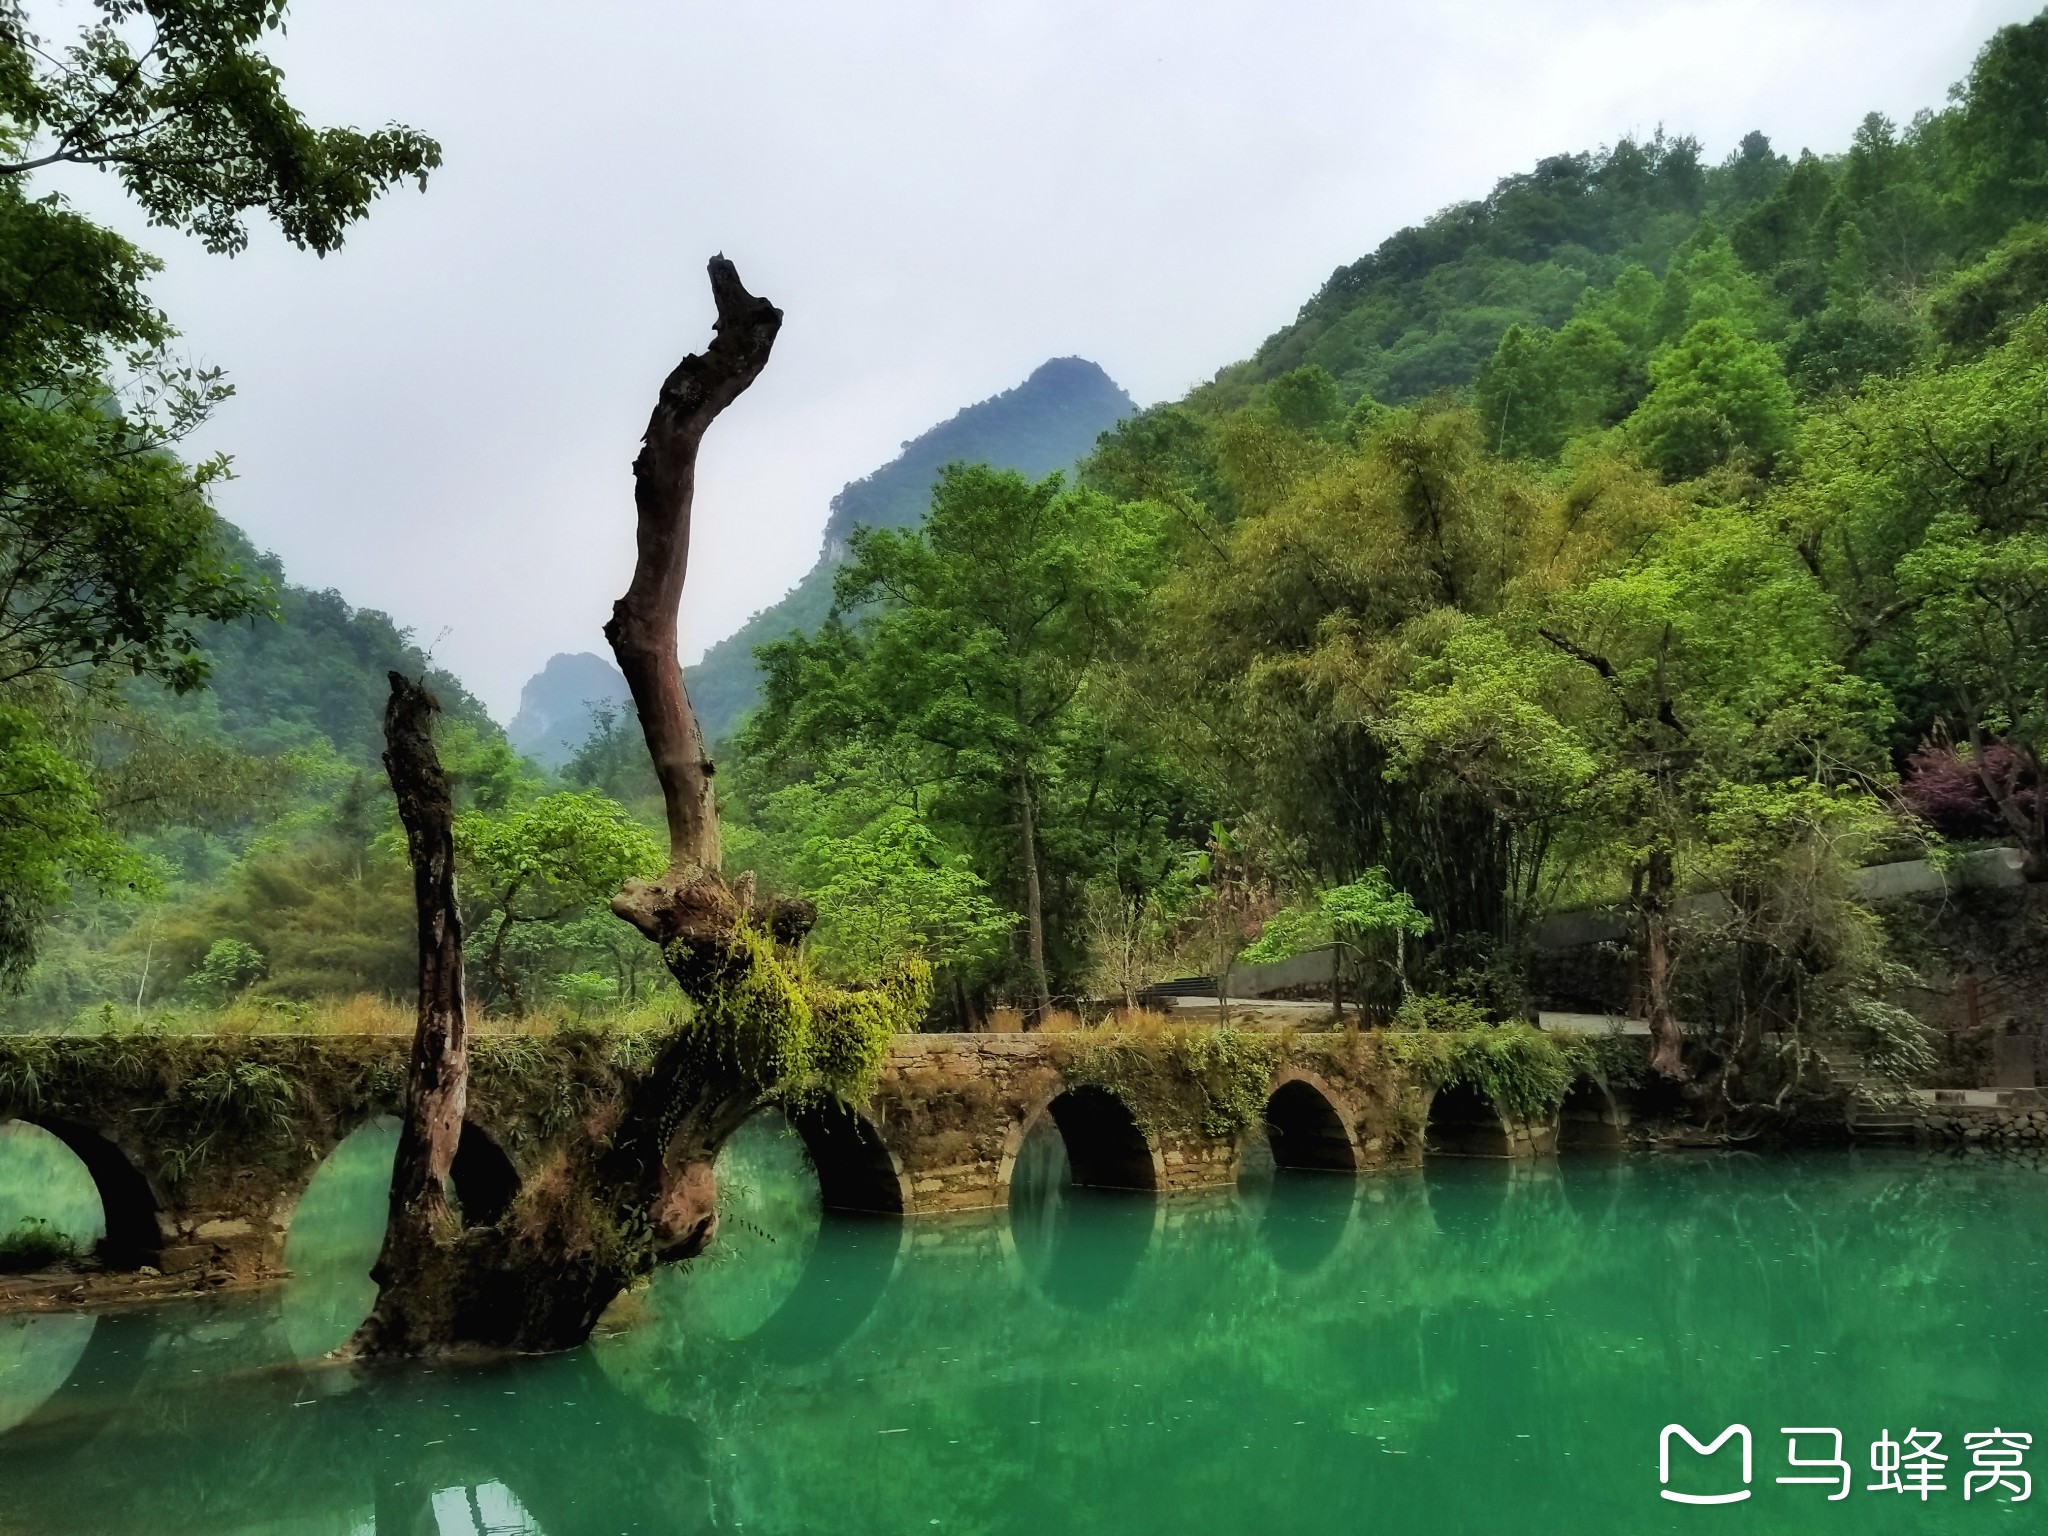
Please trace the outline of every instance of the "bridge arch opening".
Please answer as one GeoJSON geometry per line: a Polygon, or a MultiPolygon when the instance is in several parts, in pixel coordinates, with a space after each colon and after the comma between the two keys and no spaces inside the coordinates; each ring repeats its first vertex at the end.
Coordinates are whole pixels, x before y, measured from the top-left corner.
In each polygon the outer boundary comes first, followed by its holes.
{"type": "Polygon", "coordinates": [[[1076,1187],[1156,1193],[1161,1183],[1157,1157],[1132,1111],[1119,1096],[1099,1087],[1086,1085],[1066,1090],[1050,1101],[1045,1110],[1063,1145],[1069,1180],[1076,1187]]]}
{"type": "Polygon", "coordinates": [[[1506,1124],[1494,1104],[1473,1086],[1458,1081],[1439,1088],[1431,1098],[1427,1119],[1424,1151],[1430,1156],[1508,1158],[1513,1153],[1506,1124]]]}
{"type": "Polygon", "coordinates": [[[284,1240],[283,1260],[293,1280],[282,1292],[280,1311],[285,1338],[298,1359],[315,1359],[344,1342],[373,1307],[378,1289],[368,1274],[381,1249],[389,1211],[390,1184],[402,1125],[396,1117],[382,1114],[365,1121],[340,1140],[315,1169],[294,1204],[284,1240]]]}
{"type": "Polygon", "coordinates": [[[465,1226],[485,1227],[494,1225],[508,1212],[520,1189],[520,1180],[516,1168],[498,1143],[487,1132],[465,1119],[448,1180],[455,1205],[465,1226]]]}
{"type": "Polygon", "coordinates": [[[1608,1091],[1591,1078],[1579,1078],[1559,1107],[1556,1146],[1558,1152],[1619,1149],[1624,1143],[1618,1109],[1608,1091]]]}
{"type": "Polygon", "coordinates": [[[1356,1146],[1344,1118],[1326,1093],[1312,1083],[1299,1077],[1282,1082],[1269,1097],[1264,1113],[1266,1135],[1275,1169],[1356,1173],[1358,1166],[1356,1146]]]}
{"type": "Polygon", "coordinates": [[[802,1141],[816,1176],[821,1207],[829,1211],[902,1216],[907,1206],[904,1176],[874,1124],[856,1110],[835,1099],[786,1111],[788,1121],[802,1141]]]}
{"type": "Polygon", "coordinates": [[[111,1268],[135,1268],[155,1260],[164,1242],[158,1220],[159,1202],[147,1179],[113,1141],[86,1124],[58,1118],[32,1116],[0,1123],[0,1128],[14,1144],[7,1159],[24,1168],[40,1165],[44,1172],[17,1181],[0,1173],[0,1181],[16,1184],[12,1203],[0,1189],[0,1235],[15,1228],[22,1218],[39,1219],[111,1268]]]}
{"type": "Polygon", "coordinates": [[[82,1256],[102,1247],[105,1232],[104,1203],[89,1167],[63,1139],[43,1126],[20,1120],[0,1121],[0,1246],[0,1272],[41,1268],[66,1247],[82,1256]]]}

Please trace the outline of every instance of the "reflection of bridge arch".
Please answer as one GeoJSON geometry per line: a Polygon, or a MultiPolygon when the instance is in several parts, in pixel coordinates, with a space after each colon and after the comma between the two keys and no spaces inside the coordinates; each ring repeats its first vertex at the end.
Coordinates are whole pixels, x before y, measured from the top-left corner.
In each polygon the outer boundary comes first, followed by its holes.
{"type": "MultiPolygon", "coordinates": [[[[907,1224],[826,1212],[796,1281],[767,1314],[737,1334],[728,1334],[707,1319],[699,1286],[707,1277],[694,1261],[661,1267],[629,1303],[631,1321],[612,1330],[619,1343],[601,1342],[596,1353],[608,1376],[617,1371],[617,1387],[640,1402],[637,1384],[696,1379],[709,1370],[730,1370],[737,1361],[746,1377],[748,1361],[777,1369],[821,1363],[842,1348],[871,1317],[896,1274],[908,1238],[907,1224]],[[629,1349],[624,1356],[610,1354],[613,1347],[629,1349]]],[[[687,1395],[644,1401],[648,1411],[686,1416],[701,1405],[687,1395]]]]}
{"type": "Polygon", "coordinates": [[[857,1110],[838,1101],[756,1104],[729,1123],[711,1158],[712,1195],[720,1220],[701,1260],[660,1266],[637,1306],[648,1314],[635,1327],[652,1330],[653,1346],[672,1369],[691,1376],[709,1360],[753,1359],[778,1366],[817,1362],[840,1348],[870,1316],[894,1274],[907,1236],[904,1177],[876,1127],[857,1110]]]}
{"type": "Polygon", "coordinates": [[[1000,1229],[1005,1255],[1030,1292],[1063,1311],[1105,1311],[1126,1294],[1163,1218],[1159,1202],[1130,1200],[1130,1193],[1153,1193],[1166,1185],[1163,1158],[1120,1096],[1092,1084],[1059,1090],[1011,1128],[999,1167],[998,1192],[1009,1216],[1000,1229]]]}
{"type": "Polygon", "coordinates": [[[11,1317],[0,1331],[0,1454],[5,1454],[7,1431],[29,1420],[69,1382],[88,1346],[98,1318],[95,1314],[75,1312],[41,1312],[11,1317]]]}
{"type": "Polygon", "coordinates": [[[1276,1169],[1308,1170],[1356,1173],[1360,1165],[1356,1134],[1331,1085],[1312,1073],[1291,1068],[1278,1077],[1268,1097],[1264,1111],[1265,1130],[1276,1169]]]}
{"type": "Polygon", "coordinates": [[[1619,1157],[1578,1157],[1561,1161],[1559,1182],[1563,1199],[1580,1217],[1590,1231],[1602,1230],[1616,1224],[1623,1197],[1638,1170],[1630,1160],[1619,1157]]]}
{"type": "Polygon", "coordinates": [[[1573,1249],[1565,1234],[1583,1234],[1586,1224],[1558,1163],[1548,1159],[1471,1157],[1433,1160],[1423,1169],[1431,1223],[1439,1238],[1465,1253],[1459,1261],[1474,1273],[1506,1274],[1522,1266],[1520,1255],[1535,1251],[1568,1255],[1573,1249]]]}
{"type": "Polygon", "coordinates": [[[1310,1177],[1283,1167],[1278,1171],[1258,1222],[1259,1238],[1277,1269],[1290,1276],[1303,1277],[1321,1269],[1339,1248],[1350,1227],[1360,1193],[1356,1181],[1310,1177]]]}
{"type": "MultiPolygon", "coordinates": [[[[134,1396],[148,1362],[148,1343],[162,1324],[150,1311],[113,1311],[83,1318],[91,1331],[61,1382],[12,1428],[0,1433],[0,1449],[11,1464],[35,1468],[38,1478],[47,1479],[63,1462],[89,1446],[112,1422],[111,1407],[134,1396]]],[[[77,1320],[52,1314],[52,1323],[77,1320]]]]}
{"type": "Polygon", "coordinates": [[[1165,1220],[1163,1202],[1129,1199],[1127,1192],[1069,1185],[1037,1191],[1030,1210],[1021,1209],[1014,1201],[997,1231],[1005,1262],[1028,1294],[1060,1311],[1084,1313],[1107,1312],[1127,1295],[1165,1220]]]}
{"type": "Polygon", "coordinates": [[[894,1276],[906,1245],[907,1227],[901,1223],[849,1219],[843,1214],[827,1214],[797,1285],[779,1308],[739,1346],[751,1355],[778,1366],[809,1364],[828,1358],[858,1331],[874,1310],[894,1276]]]}
{"type": "Polygon", "coordinates": [[[1120,1191],[1157,1192],[1166,1184],[1163,1159],[1138,1122],[1131,1108],[1114,1092],[1092,1085],[1080,1085],[1057,1092],[1034,1112],[1013,1123],[1005,1142],[997,1177],[997,1204],[1007,1204],[1018,1158],[1031,1134],[1048,1123],[1056,1130],[1065,1151],[1070,1182],[1078,1187],[1120,1191]]]}

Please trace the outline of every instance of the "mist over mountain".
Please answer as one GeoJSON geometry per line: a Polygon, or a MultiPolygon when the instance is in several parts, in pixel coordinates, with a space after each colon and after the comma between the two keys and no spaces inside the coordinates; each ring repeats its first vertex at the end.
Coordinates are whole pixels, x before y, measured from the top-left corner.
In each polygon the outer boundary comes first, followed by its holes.
{"type": "Polygon", "coordinates": [[[557,653],[523,686],[519,710],[505,732],[516,751],[551,768],[561,768],[591,732],[595,709],[625,701],[630,696],[624,679],[611,661],[591,652],[557,653]]]}
{"type": "Polygon", "coordinates": [[[355,606],[334,589],[317,590],[291,582],[279,557],[256,547],[240,529],[224,521],[218,527],[225,557],[270,585],[277,618],[205,626],[200,638],[210,667],[206,690],[177,699],[138,689],[153,707],[170,711],[248,752],[278,753],[325,743],[344,761],[381,775],[382,724],[391,670],[428,680],[448,717],[489,738],[498,732],[481,703],[385,612],[355,606]]]}
{"type": "Polygon", "coordinates": [[[1045,361],[1016,387],[972,405],[902,445],[900,455],[866,477],[848,484],[832,499],[818,562],[783,599],[754,615],[735,634],[710,647],[699,664],[686,670],[691,699],[708,740],[718,741],[755,702],[758,683],[753,648],[797,630],[814,631],[831,608],[833,571],[846,556],[850,534],[856,526],[903,527],[921,524],[938,470],[951,461],[983,462],[1035,477],[1071,468],[1092,450],[1099,435],[1136,412],[1136,403],[1096,364],[1078,356],[1045,361]]]}

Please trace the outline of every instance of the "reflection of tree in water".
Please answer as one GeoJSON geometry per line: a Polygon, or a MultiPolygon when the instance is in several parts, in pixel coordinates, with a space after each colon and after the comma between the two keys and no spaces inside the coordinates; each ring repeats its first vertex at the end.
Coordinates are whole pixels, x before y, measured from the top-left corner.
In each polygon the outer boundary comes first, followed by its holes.
{"type": "MultiPolygon", "coordinates": [[[[1129,1203],[1156,1216],[1142,1260],[1108,1307],[1049,1305],[1026,1252],[1035,1238],[997,1218],[843,1228],[882,1236],[834,1257],[836,1224],[822,1226],[795,1299],[750,1336],[680,1354],[667,1319],[575,1355],[490,1368],[350,1377],[326,1371],[248,1369],[290,1355],[273,1312],[254,1301],[103,1318],[138,1333],[87,1349],[102,1388],[62,1391],[0,1444],[0,1506],[10,1529],[171,1535],[252,1528],[417,1530],[451,1488],[488,1518],[494,1482],[549,1536],[633,1529],[901,1530],[946,1527],[999,1532],[1288,1529],[1357,1508],[1389,1530],[1494,1530],[1503,1512],[1530,1529],[1643,1530],[1645,1446],[1670,1419],[1836,1423],[1849,1432],[1932,1421],[1960,1435],[2048,1388],[2048,1346],[2029,1329],[2048,1236],[2048,1181],[1977,1162],[1820,1156],[1774,1161],[1708,1156],[1632,1159],[1579,1182],[1575,1170],[1497,1170],[1491,1183],[1415,1175],[1364,1180],[1333,1252],[1305,1270],[1283,1267],[1263,1236],[1272,1206],[1228,1197],[1129,1203]],[[796,1315],[837,1318],[804,1340],[786,1333],[796,1315]],[[859,1295],[839,1312],[802,1298],[859,1295]]],[[[1761,1495],[1730,1530],[1804,1532],[1805,1505],[1761,1495]]],[[[1874,1508],[1857,1516],[1882,1532],[1894,1517],[1874,1508]]],[[[1758,1437],[1759,1479],[1778,1448],[1758,1437]]]]}
{"type": "Polygon", "coordinates": [[[712,1393],[720,1368],[735,1357],[733,1346],[771,1325],[799,1291],[816,1258],[830,1267],[859,1245],[834,1235],[820,1242],[826,1227],[816,1171],[802,1139],[781,1111],[769,1109],[748,1118],[720,1149],[716,1164],[719,1219],[718,1239],[701,1257],[665,1267],[613,1305],[601,1330],[597,1357],[622,1388],[654,1411],[675,1414],[696,1411],[712,1393]]]}

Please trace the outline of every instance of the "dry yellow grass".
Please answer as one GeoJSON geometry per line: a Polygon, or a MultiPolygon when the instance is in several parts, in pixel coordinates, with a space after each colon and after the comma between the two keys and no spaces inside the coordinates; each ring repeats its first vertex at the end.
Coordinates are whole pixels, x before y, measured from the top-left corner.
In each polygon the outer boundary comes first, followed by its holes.
{"type": "MultiPolygon", "coordinates": [[[[64,1033],[91,1033],[140,1027],[180,1034],[271,1034],[353,1036],[410,1036],[416,1023],[413,1004],[370,993],[351,996],[304,1001],[245,996],[220,1009],[189,1007],[153,1010],[141,1020],[126,1011],[105,1010],[83,1015],[64,1033]]],[[[568,1025],[585,1022],[623,1031],[655,1030],[668,1026],[674,1019],[680,999],[671,997],[625,1009],[579,1015],[557,1004],[542,1006],[520,1019],[471,1011],[472,1032],[482,1035],[549,1035],[568,1025]]]]}
{"type": "Polygon", "coordinates": [[[1101,1027],[1147,1039],[1157,1038],[1176,1027],[1174,1020],[1168,1015],[1159,1011],[1144,1008],[1114,1010],[1105,1020],[1101,1027]]]}
{"type": "MultiPolygon", "coordinates": [[[[1077,1013],[1062,1009],[1051,1009],[1039,1024],[1040,1031],[1046,1033],[1068,1033],[1104,1029],[1152,1038],[1171,1026],[1169,1018],[1162,1013],[1142,1008],[1129,1010],[1115,1009],[1099,1022],[1092,1022],[1077,1013]]],[[[1021,1011],[1011,1007],[999,1007],[989,1011],[987,1028],[992,1032],[1015,1032],[1024,1029],[1021,1011]]]]}

